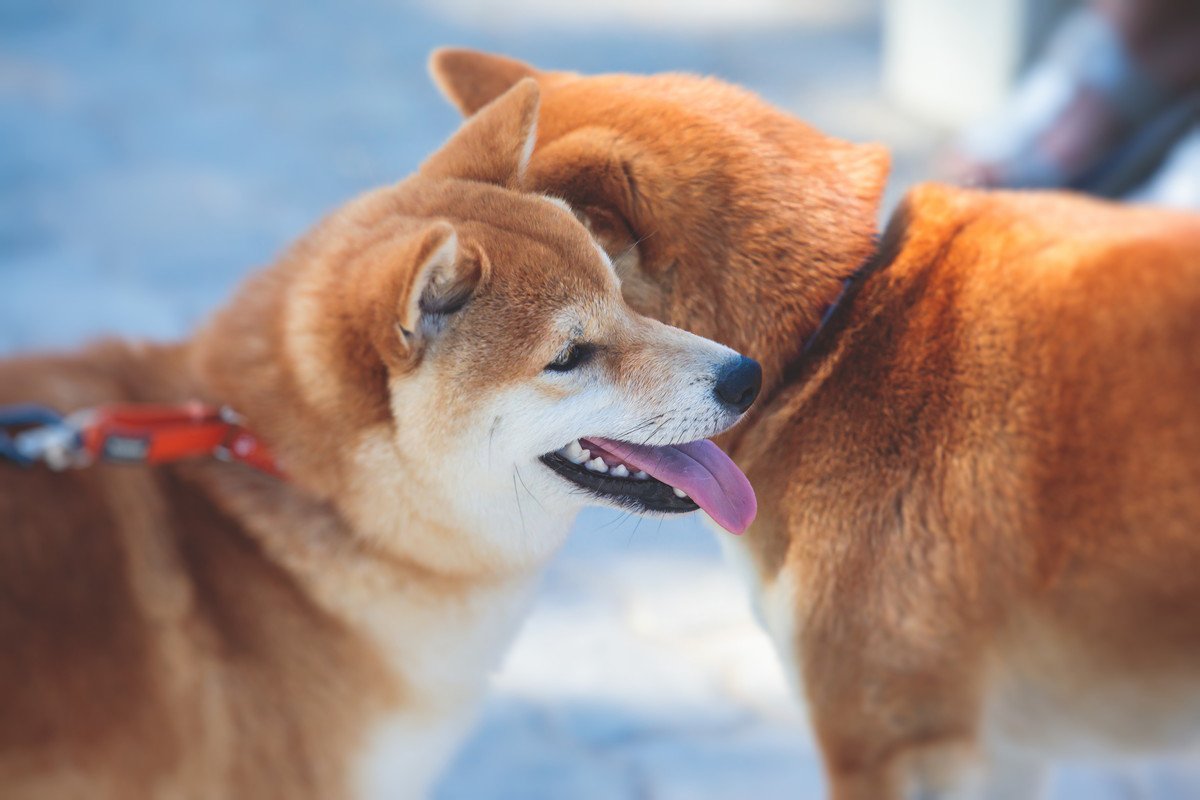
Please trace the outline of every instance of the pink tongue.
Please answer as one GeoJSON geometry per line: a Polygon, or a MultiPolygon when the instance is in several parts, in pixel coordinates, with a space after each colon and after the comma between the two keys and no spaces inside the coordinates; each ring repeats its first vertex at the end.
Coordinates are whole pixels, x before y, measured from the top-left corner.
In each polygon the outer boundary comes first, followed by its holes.
{"type": "Polygon", "coordinates": [[[592,441],[630,467],[644,471],[656,479],[682,490],[719,525],[735,535],[743,533],[755,517],[757,508],[756,497],[747,478],[724,452],[711,441],[703,440],[672,446],[648,446],[592,437],[582,443],[592,441]]]}

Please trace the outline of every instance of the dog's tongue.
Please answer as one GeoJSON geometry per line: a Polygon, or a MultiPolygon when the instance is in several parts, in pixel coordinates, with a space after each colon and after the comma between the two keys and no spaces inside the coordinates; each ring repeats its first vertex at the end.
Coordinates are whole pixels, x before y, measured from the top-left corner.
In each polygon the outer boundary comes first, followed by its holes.
{"type": "Polygon", "coordinates": [[[755,518],[757,507],[756,498],[748,479],[726,454],[711,441],[703,440],[672,446],[656,446],[636,445],[619,441],[590,437],[589,439],[631,467],[642,470],[656,479],[682,490],[719,525],[734,534],[742,534],[755,518]]]}

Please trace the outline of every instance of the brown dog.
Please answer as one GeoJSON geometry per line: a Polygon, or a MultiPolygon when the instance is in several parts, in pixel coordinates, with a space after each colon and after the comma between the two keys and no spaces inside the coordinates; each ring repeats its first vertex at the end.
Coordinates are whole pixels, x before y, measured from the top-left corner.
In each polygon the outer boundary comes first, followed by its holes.
{"type": "Polygon", "coordinates": [[[749,424],[725,440],[763,499],[759,519],[731,549],[747,565],[763,617],[810,708],[833,796],[842,800],[941,795],[1033,798],[1045,760],[1086,743],[1152,749],[1185,742],[1200,728],[1200,219],[1052,194],[989,194],[928,185],[910,193],[876,249],[874,218],[888,163],[882,150],[834,141],[734,87],[685,75],[579,77],[466,50],[436,52],[431,67],[442,90],[468,115],[522,77],[535,77],[544,91],[539,137],[528,175],[531,186],[567,199],[614,258],[633,307],[752,355],[764,364],[764,394],[749,424]]]}
{"type": "Polygon", "coordinates": [[[705,438],[739,420],[757,391],[757,366],[726,348],[629,312],[610,262],[562,203],[516,190],[533,142],[539,92],[528,80],[479,113],[412,178],[358,199],[329,218],[272,268],[260,274],[192,341],[171,347],[111,343],[72,357],[20,359],[0,364],[0,404],[37,401],[67,412],[113,401],[170,404],[194,400],[236,408],[273,453],[287,480],[234,464],[198,460],[156,468],[103,464],[59,474],[0,463],[0,796],[18,798],[420,798],[468,723],[485,681],[526,608],[540,568],[564,539],[576,511],[589,500],[660,513],[701,508],[736,530],[748,523],[754,504],[743,475],[705,438]]]}

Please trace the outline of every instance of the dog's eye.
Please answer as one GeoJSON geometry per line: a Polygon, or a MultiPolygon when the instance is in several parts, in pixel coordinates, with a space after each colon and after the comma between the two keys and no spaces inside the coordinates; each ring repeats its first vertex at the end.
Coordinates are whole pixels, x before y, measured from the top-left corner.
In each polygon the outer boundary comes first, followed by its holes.
{"type": "Polygon", "coordinates": [[[545,371],[564,372],[572,370],[586,362],[592,355],[593,349],[590,345],[582,343],[571,343],[560,352],[558,356],[545,367],[545,371]]]}

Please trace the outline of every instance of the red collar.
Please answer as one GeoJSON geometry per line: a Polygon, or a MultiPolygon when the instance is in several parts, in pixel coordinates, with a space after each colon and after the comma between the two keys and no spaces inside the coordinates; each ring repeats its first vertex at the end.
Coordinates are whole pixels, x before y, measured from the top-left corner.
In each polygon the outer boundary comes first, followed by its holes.
{"type": "MultiPolygon", "coordinates": [[[[28,463],[40,461],[55,469],[86,466],[98,462],[156,465],[205,456],[243,463],[278,477],[283,474],[264,444],[244,426],[244,420],[230,409],[190,402],[179,405],[119,404],[100,406],[61,417],[43,408],[40,421],[46,424],[24,430],[10,439],[0,430],[0,439],[6,440],[15,455],[12,460],[28,463]]],[[[5,423],[4,414],[0,412],[0,427],[5,423]]],[[[9,420],[7,424],[22,424],[16,420],[9,420]]],[[[21,407],[26,412],[33,407],[21,407]]]]}

